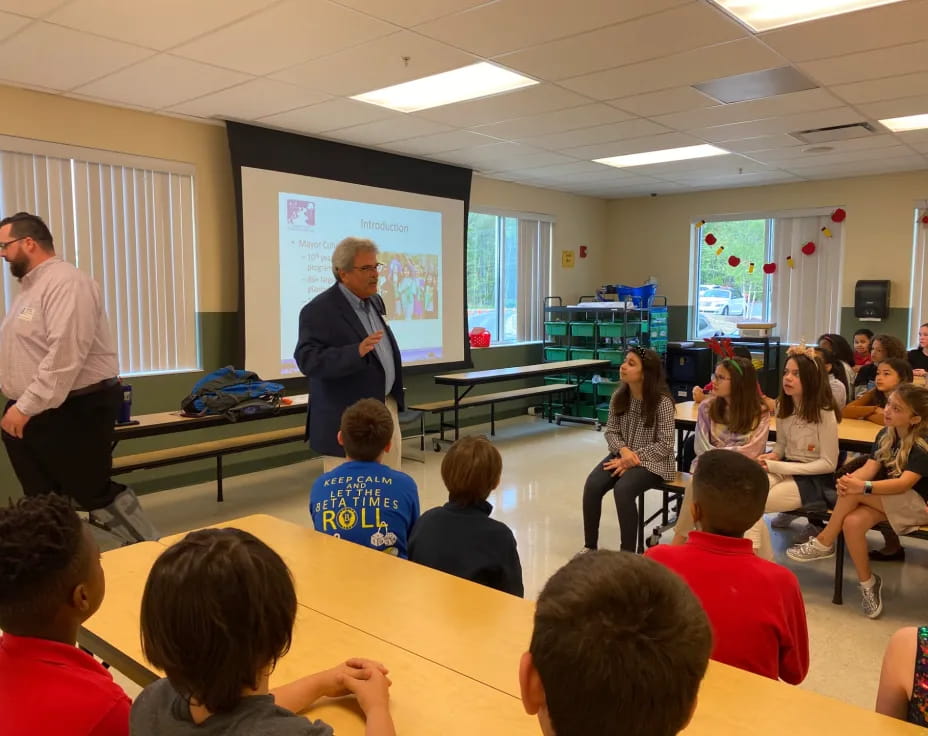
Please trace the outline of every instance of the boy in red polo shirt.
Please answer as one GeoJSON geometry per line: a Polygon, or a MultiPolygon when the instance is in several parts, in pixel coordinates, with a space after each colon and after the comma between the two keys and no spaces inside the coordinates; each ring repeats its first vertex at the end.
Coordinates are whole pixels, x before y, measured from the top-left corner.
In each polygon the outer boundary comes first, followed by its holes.
{"type": "Polygon", "coordinates": [[[686,544],[679,546],[661,545],[648,550],[647,556],[675,571],[686,581],[700,600],[712,625],[715,642],[712,659],[767,677],[798,685],[805,677],[809,666],[808,632],[804,604],[796,577],[790,570],[755,556],[751,542],[742,536],[762,515],[769,487],[768,478],[756,461],[729,450],[712,450],[702,455],[693,478],[694,501],[692,512],[698,530],[691,533],[686,544]]]}
{"type": "Polygon", "coordinates": [[[101,606],[105,587],[99,549],[87,525],[82,523],[66,498],[51,494],[24,498],[7,508],[0,508],[0,628],[4,632],[0,640],[0,732],[5,736],[30,736],[52,734],[59,736],[128,736],[130,700],[99,662],[75,646],[79,626],[101,606]]]}

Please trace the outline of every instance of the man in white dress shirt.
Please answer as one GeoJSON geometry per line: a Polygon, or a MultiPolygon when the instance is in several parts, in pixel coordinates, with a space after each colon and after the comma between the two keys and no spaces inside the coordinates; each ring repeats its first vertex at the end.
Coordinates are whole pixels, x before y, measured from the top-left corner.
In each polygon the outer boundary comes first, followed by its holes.
{"type": "Polygon", "coordinates": [[[113,429],[122,399],[117,356],[97,283],[88,275],[56,256],[52,235],[40,217],[22,212],[0,220],[0,253],[21,287],[0,327],[0,388],[8,400],[0,424],[3,442],[15,472],[26,496],[52,492],[72,497],[83,510],[93,511],[96,522],[129,542],[157,536],[142,515],[132,489],[111,481],[113,429]]]}

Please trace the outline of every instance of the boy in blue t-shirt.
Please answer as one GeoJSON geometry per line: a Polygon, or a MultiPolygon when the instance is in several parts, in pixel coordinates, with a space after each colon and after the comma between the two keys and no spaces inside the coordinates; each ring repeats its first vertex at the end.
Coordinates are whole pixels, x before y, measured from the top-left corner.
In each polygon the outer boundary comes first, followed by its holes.
{"type": "Polygon", "coordinates": [[[367,398],[352,404],[342,415],[338,441],[345,449],[347,462],[319,477],[312,486],[309,508],[314,527],[317,531],[407,559],[407,542],[410,531],[419,516],[419,499],[415,481],[408,475],[390,468],[381,462],[384,455],[390,448],[393,431],[393,420],[383,401],[367,398]]]}

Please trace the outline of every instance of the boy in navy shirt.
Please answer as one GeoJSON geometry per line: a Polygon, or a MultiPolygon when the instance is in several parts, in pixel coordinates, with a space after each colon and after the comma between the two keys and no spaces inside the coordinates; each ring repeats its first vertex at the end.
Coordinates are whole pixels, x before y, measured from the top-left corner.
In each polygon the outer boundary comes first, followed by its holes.
{"type": "Polygon", "coordinates": [[[407,559],[408,536],[419,515],[419,499],[416,485],[412,477],[383,465],[382,460],[391,445],[393,421],[389,411],[383,402],[373,399],[361,399],[343,412],[337,440],[345,449],[347,462],[319,477],[312,486],[309,509],[315,530],[407,559]]]}
{"type": "Polygon", "coordinates": [[[410,560],[520,597],[524,595],[521,566],[515,539],[510,529],[502,522],[489,518],[493,506],[486,501],[489,495],[500,483],[502,464],[500,453],[484,436],[463,437],[454,443],[444,458],[441,467],[442,478],[449,493],[449,501],[445,505],[427,511],[417,523],[410,538],[410,560]]]}

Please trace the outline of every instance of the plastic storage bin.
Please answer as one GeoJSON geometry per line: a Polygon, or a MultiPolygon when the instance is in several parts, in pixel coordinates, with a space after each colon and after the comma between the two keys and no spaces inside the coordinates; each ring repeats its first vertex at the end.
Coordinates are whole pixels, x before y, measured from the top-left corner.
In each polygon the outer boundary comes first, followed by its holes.
{"type": "Polygon", "coordinates": [[[600,348],[597,352],[598,357],[602,359],[606,359],[610,361],[611,365],[616,366],[620,365],[624,359],[624,351],[617,349],[608,349],[600,348]]]}
{"type": "Polygon", "coordinates": [[[570,331],[572,336],[577,337],[593,337],[595,330],[595,324],[591,322],[578,322],[570,322],[570,331]]]}
{"type": "Polygon", "coordinates": [[[545,347],[544,350],[545,361],[563,361],[568,359],[568,348],[564,347],[545,347]]]}
{"type": "Polygon", "coordinates": [[[599,338],[612,338],[633,337],[637,335],[641,323],[637,321],[631,321],[626,324],[622,322],[602,322],[598,323],[598,332],[599,338]]]}
{"type": "Polygon", "coordinates": [[[592,349],[571,347],[569,352],[571,360],[594,359],[596,351],[592,349]]]}
{"type": "Polygon", "coordinates": [[[555,336],[567,336],[568,324],[569,323],[561,321],[546,321],[544,324],[546,335],[555,336]]]}

